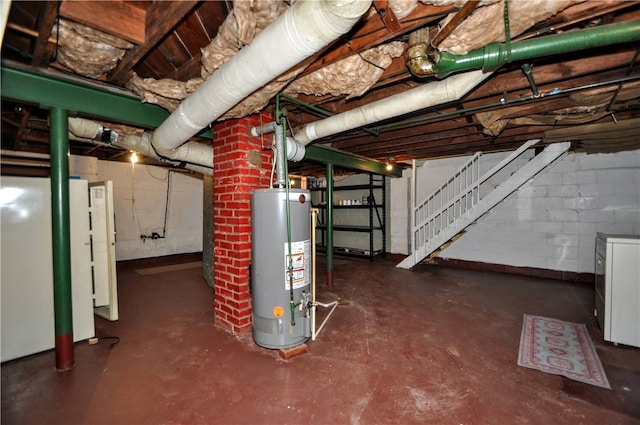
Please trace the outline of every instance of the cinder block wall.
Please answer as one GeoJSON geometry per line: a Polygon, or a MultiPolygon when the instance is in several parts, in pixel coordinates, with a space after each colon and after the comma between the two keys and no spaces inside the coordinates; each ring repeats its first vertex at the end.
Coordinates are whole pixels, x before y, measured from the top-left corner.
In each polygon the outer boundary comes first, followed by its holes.
{"type": "MultiPolygon", "coordinates": [[[[467,234],[441,253],[441,258],[579,273],[593,273],[594,267],[595,233],[640,234],[640,150],[609,154],[570,154],[528,186],[511,196],[477,224],[468,228],[467,234]]],[[[408,234],[402,230],[408,228],[408,213],[400,211],[402,205],[408,205],[409,171],[403,178],[391,181],[392,252],[408,253],[408,234]]],[[[454,158],[424,162],[417,173],[419,196],[424,197],[441,184],[468,158],[454,158]]],[[[492,154],[482,157],[490,166],[503,158],[505,154],[492,154]]]]}
{"type": "Polygon", "coordinates": [[[141,234],[150,235],[154,232],[162,235],[163,231],[168,182],[168,169],[149,165],[137,164],[133,167],[130,163],[99,160],[95,157],[77,156],[70,156],[70,174],[78,176],[91,182],[109,180],[113,182],[117,237],[116,250],[117,261],[196,252],[202,251],[202,196],[203,184],[201,178],[176,172],[172,176],[166,237],[159,239],[142,239],[141,234]]]}

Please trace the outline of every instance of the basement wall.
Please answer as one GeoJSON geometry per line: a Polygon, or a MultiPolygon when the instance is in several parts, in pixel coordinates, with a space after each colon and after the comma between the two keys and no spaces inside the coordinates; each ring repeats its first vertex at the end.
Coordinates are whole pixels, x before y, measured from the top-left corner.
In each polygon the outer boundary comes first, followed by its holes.
{"type": "Polygon", "coordinates": [[[113,181],[116,224],[116,257],[117,261],[196,252],[202,251],[203,193],[203,184],[202,179],[178,172],[172,172],[166,233],[165,238],[152,239],[148,238],[143,240],[140,236],[144,234],[150,236],[155,232],[162,236],[163,232],[169,170],[165,168],[139,164],[133,166],[129,163],[98,160],[94,157],[72,156],[70,160],[70,175],[78,176],[91,182],[109,180],[113,181]]]}
{"type": "MultiPolygon", "coordinates": [[[[468,228],[464,236],[442,252],[439,258],[580,273],[594,273],[595,233],[640,234],[640,150],[609,154],[570,154],[522,189],[512,195],[478,223],[468,228]]],[[[411,170],[405,170],[403,178],[391,180],[390,247],[391,253],[408,254],[409,238],[409,193],[411,170]]],[[[417,170],[418,198],[422,199],[438,187],[470,157],[425,161],[417,170]]],[[[500,161],[506,154],[491,154],[481,157],[488,167],[500,161]]]]}

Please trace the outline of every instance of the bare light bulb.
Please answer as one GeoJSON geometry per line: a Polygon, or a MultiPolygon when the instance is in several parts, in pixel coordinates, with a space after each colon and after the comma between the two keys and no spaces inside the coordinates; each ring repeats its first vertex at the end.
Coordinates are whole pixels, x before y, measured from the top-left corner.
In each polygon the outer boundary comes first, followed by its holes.
{"type": "Polygon", "coordinates": [[[139,159],[137,154],[136,152],[132,152],[130,158],[131,163],[133,164],[137,163],[139,159]]]}

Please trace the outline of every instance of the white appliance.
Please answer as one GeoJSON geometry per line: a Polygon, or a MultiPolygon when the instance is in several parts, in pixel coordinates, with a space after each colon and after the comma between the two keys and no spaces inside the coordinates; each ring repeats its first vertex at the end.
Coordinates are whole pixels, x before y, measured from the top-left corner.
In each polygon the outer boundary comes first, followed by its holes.
{"type": "Polygon", "coordinates": [[[89,194],[91,225],[91,241],[93,262],[94,310],[96,314],[110,321],[118,320],[118,311],[115,242],[115,228],[113,200],[113,190],[111,181],[89,183],[89,194]]]}
{"type": "Polygon", "coordinates": [[[595,272],[595,314],[606,341],[640,347],[640,236],[624,235],[610,235],[598,233],[596,239],[595,272]]]}
{"type": "MultiPolygon", "coordinates": [[[[49,178],[3,177],[0,181],[0,234],[1,246],[0,259],[1,263],[0,286],[1,319],[1,361],[6,361],[54,348],[55,344],[51,214],[51,184],[49,178]]],[[[95,230],[90,227],[89,186],[86,180],[70,179],[70,217],[73,333],[75,342],[95,337],[93,275],[102,275],[101,269],[105,269],[104,265],[96,267],[96,258],[92,258],[91,238],[95,239],[95,230]]],[[[97,279],[97,282],[114,282],[114,286],[106,291],[115,291],[115,275],[110,279],[97,279]]],[[[115,273],[115,256],[107,259],[97,258],[98,262],[112,261],[115,273]]],[[[117,319],[117,301],[113,312],[117,319]]]]}

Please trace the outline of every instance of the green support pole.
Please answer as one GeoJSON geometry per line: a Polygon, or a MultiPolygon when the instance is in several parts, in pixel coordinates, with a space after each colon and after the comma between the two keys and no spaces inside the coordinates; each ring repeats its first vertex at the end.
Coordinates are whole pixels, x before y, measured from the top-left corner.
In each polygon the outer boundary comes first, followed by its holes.
{"type": "Polygon", "coordinates": [[[51,172],[52,239],[53,261],[54,311],[56,370],[65,371],[72,369],[74,362],[71,275],[69,199],[69,154],[68,131],[68,112],[60,108],[52,108],[50,112],[50,150],[51,172]]]}
{"type": "Polygon", "coordinates": [[[326,229],[327,235],[326,252],[327,274],[327,286],[332,288],[334,283],[333,280],[333,164],[327,162],[326,169],[326,206],[327,216],[326,229]]]}
{"type": "Polygon", "coordinates": [[[439,53],[440,56],[435,65],[438,78],[443,78],[453,72],[481,69],[485,70],[494,69],[508,62],[526,60],[546,56],[608,46],[616,44],[634,42],[640,40],[640,20],[636,20],[567,32],[559,34],[534,38],[518,42],[513,42],[509,45],[505,44],[493,43],[464,55],[454,55],[444,52],[439,53]]]}

